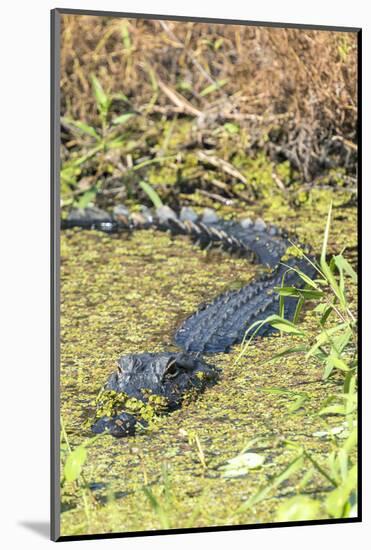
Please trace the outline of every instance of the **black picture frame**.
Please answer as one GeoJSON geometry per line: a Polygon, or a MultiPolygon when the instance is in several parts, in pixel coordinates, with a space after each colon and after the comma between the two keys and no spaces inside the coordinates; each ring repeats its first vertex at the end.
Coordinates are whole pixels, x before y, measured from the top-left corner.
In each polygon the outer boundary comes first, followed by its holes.
{"type": "MultiPolygon", "coordinates": [[[[359,272],[362,272],[362,237],[361,233],[362,219],[361,205],[362,201],[362,28],[350,27],[306,24],[300,24],[213,18],[104,11],[78,9],[56,8],[51,11],[51,153],[51,294],[51,469],[51,540],[62,541],[102,539],[179,534],[185,533],[214,532],[287,527],[292,526],[351,523],[362,522],[362,359],[361,355],[362,343],[362,321],[360,307],[358,312],[359,330],[359,354],[360,360],[358,393],[359,397],[358,406],[359,421],[358,428],[359,444],[358,475],[359,500],[357,517],[320,520],[309,520],[263,524],[214,526],[196,528],[110,533],[60,536],[60,423],[59,417],[60,407],[60,278],[59,274],[60,264],[60,161],[59,151],[60,137],[60,41],[61,15],[83,15],[105,17],[175,21],[268,27],[348,32],[357,33],[358,113],[357,125],[358,145],[358,196],[358,244],[359,272]]],[[[358,285],[358,303],[361,304],[362,290],[362,280],[358,285]]]]}

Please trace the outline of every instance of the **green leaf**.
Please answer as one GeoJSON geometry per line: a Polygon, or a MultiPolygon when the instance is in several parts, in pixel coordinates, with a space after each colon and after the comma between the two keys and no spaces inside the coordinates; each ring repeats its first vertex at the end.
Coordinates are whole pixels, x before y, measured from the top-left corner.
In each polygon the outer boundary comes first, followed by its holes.
{"type": "Polygon", "coordinates": [[[113,124],[117,125],[126,123],[128,120],[134,116],[135,116],[135,113],[125,113],[114,118],[112,121],[113,124]]]}
{"type": "Polygon", "coordinates": [[[311,467],[313,468],[308,468],[306,473],[304,475],[299,482],[297,486],[297,489],[300,491],[304,488],[309,484],[313,477],[315,472],[315,468],[311,467]]]}
{"type": "Polygon", "coordinates": [[[60,174],[62,182],[62,183],[67,184],[70,186],[75,186],[77,183],[77,179],[78,177],[81,173],[81,169],[75,166],[68,164],[67,164],[62,167],[60,174]]]}
{"type": "Polygon", "coordinates": [[[331,287],[334,293],[343,307],[345,308],[346,306],[346,301],[344,293],[340,286],[338,284],[330,268],[326,262],[325,260],[321,260],[321,267],[322,271],[331,287]]]}
{"type": "Polygon", "coordinates": [[[132,47],[132,44],[129,29],[127,24],[125,23],[123,23],[121,28],[122,36],[124,47],[125,50],[130,51],[132,47]]]}
{"type": "MultiPolygon", "coordinates": [[[[279,295],[279,316],[282,318],[284,318],[285,309],[284,308],[285,303],[284,301],[284,297],[283,295],[279,295]]],[[[286,273],[284,273],[281,282],[281,287],[278,288],[284,288],[285,278],[286,273]]],[[[274,290],[276,290],[275,288],[274,290]]]]}
{"type": "Polygon", "coordinates": [[[280,505],[278,508],[276,516],[276,521],[281,522],[313,520],[317,518],[320,510],[320,502],[309,497],[305,496],[295,496],[280,505]]]}
{"type": "Polygon", "coordinates": [[[257,390],[266,393],[290,396],[296,398],[295,401],[288,404],[288,413],[290,414],[300,409],[309,398],[309,394],[302,392],[297,392],[289,390],[282,388],[261,388],[257,390]]]}
{"type": "Polygon", "coordinates": [[[282,262],[280,263],[285,266],[291,271],[295,271],[298,275],[306,284],[315,289],[319,289],[317,283],[304,273],[302,271],[282,262]]]}
{"type": "Polygon", "coordinates": [[[183,80],[182,80],[177,83],[177,89],[182,90],[190,91],[192,90],[192,86],[190,82],[183,80]]]}
{"type": "Polygon", "coordinates": [[[330,228],[332,208],[332,204],[331,202],[329,209],[326,226],[324,234],[323,244],[322,249],[321,258],[320,262],[322,271],[330,285],[333,291],[339,300],[342,306],[345,307],[346,305],[346,301],[344,293],[342,288],[338,285],[331,268],[331,263],[329,267],[326,261],[326,257],[328,240],[330,228]]]}
{"type": "Polygon", "coordinates": [[[72,126],[76,128],[82,132],[96,139],[96,140],[100,140],[101,138],[95,129],[91,126],[82,121],[76,121],[72,119],[66,118],[61,119],[68,125],[72,126]]]}
{"type": "Polygon", "coordinates": [[[84,464],[86,460],[87,456],[87,449],[83,446],[79,446],[71,452],[68,456],[64,468],[64,476],[66,481],[70,482],[74,481],[79,478],[84,464]]]}
{"type": "Polygon", "coordinates": [[[357,428],[354,428],[349,435],[348,439],[345,442],[343,447],[346,452],[348,453],[357,445],[358,437],[357,428]]]}
{"type": "Polygon", "coordinates": [[[325,303],[320,303],[312,310],[321,314],[322,314],[326,311],[329,306],[325,303]]]}
{"type": "Polygon", "coordinates": [[[357,487],[357,465],[354,465],[349,472],[344,482],[330,493],[325,502],[327,512],[333,517],[339,518],[344,517],[348,517],[351,506],[349,499],[351,493],[356,491],[357,487]]]}
{"type": "Polygon", "coordinates": [[[329,406],[324,408],[320,410],[318,414],[321,416],[328,415],[344,415],[345,413],[345,407],[342,405],[331,405],[329,406]]]}
{"type": "Polygon", "coordinates": [[[99,81],[93,73],[91,79],[93,90],[99,112],[103,115],[107,115],[110,105],[110,100],[108,96],[104,91],[99,81]]]}
{"type": "Polygon", "coordinates": [[[327,380],[331,374],[333,370],[334,366],[332,362],[329,362],[329,356],[326,360],[326,364],[323,375],[323,380],[327,380]]]}
{"type": "Polygon", "coordinates": [[[219,468],[223,470],[222,477],[227,478],[241,477],[248,474],[250,470],[253,470],[261,467],[265,461],[265,457],[259,454],[251,452],[246,452],[235,457],[227,461],[227,463],[219,468]]]}
{"type": "Polygon", "coordinates": [[[114,137],[114,138],[108,141],[106,145],[108,149],[113,149],[122,148],[125,142],[122,137],[123,136],[117,136],[119,137],[114,137]]]}
{"type": "Polygon", "coordinates": [[[111,95],[111,100],[123,101],[124,102],[129,102],[129,100],[127,96],[125,94],[121,93],[115,93],[111,95]]]}
{"type": "Polygon", "coordinates": [[[273,489],[277,487],[283,482],[294,474],[298,470],[302,467],[303,463],[303,451],[301,451],[299,455],[294,458],[284,469],[280,474],[273,478],[270,484],[264,487],[251,497],[247,501],[241,505],[237,511],[238,513],[246,511],[266,498],[273,489]]]}
{"type": "Polygon", "coordinates": [[[351,335],[347,334],[352,331],[347,331],[339,337],[332,339],[332,345],[330,354],[326,360],[326,366],[323,378],[327,379],[333,370],[335,368],[340,370],[344,372],[350,372],[351,368],[340,356],[343,351],[344,347],[348,344],[351,335]]]}
{"type": "Polygon", "coordinates": [[[159,87],[155,71],[154,71],[149,63],[146,63],[145,66],[151,81],[151,86],[154,93],[157,94],[159,87]]]}
{"type": "Polygon", "coordinates": [[[346,479],[348,475],[349,459],[348,454],[344,448],[340,448],[338,454],[338,458],[339,468],[341,476],[343,483],[346,479]]]}
{"type": "Polygon", "coordinates": [[[85,192],[80,198],[77,203],[77,207],[83,209],[91,203],[95,198],[98,191],[98,190],[95,186],[85,192]]]}
{"type": "Polygon", "coordinates": [[[150,488],[146,486],[143,486],[143,491],[149,502],[152,509],[157,515],[160,521],[161,525],[164,529],[169,529],[170,525],[169,520],[165,511],[163,507],[155,496],[150,488]]]}
{"type": "Polygon", "coordinates": [[[218,38],[214,43],[214,50],[217,51],[222,45],[224,41],[224,38],[220,37],[222,38],[218,38]]]}
{"type": "Polygon", "coordinates": [[[144,181],[141,181],[139,184],[143,191],[145,192],[156,208],[163,206],[163,204],[159,196],[156,192],[152,187],[151,185],[144,181]]]}
{"type": "Polygon", "coordinates": [[[303,306],[305,299],[302,297],[301,296],[297,302],[297,303],[293,318],[293,323],[296,324],[298,323],[299,316],[303,306]]]}
{"type": "Polygon", "coordinates": [[[144,486],[143,489],[143,491],[146,496],[150,502],[152,508],[157,511],[160,509],[160,505],[157,499],[150,488],[146,486],[144,486]]]}
{"type": "Polygon", "coordinates": [[[306,401],[308,401],[309,397],[306,395],[301,395],[303,396],[299,396],[288,408],[288,413],[291,414],[302,408],[306,401]]]}
{"type": "MultiPolygon", "coordinates": [[[[244,339],[242,343],[243,346],[235,362],[236,365],[240,359],[246,351],[247,348],[250,344],[252,340],[258,332],[263,325],[270,324],[276,321],[280,323],[291,325],[291,332],[298,331],[297,327],[288,321],[277,315],[271,315],[265,319],[256,321],[249,326],[245,334],[244,339]],[[249,337],[247,343],[246,341],[246,337],[249,337]]],[[[304,333],[299,332],[300,335],[304,335],[304,333]]]]}
{"type": "Polygon", "coordinates": [[[298,289],[294,287],[275,287],[274,290],[282,296],[288,296],[300,298],[302,297],[306,299],[318,299],[324,296],[323,292],[319,290],[303,289],[298,289]]]}
{"type": "Polygon", "coordinates": [[[238,125],[231,123],[225,123],[223,126],[226,131],[231,135],[236,134],[240,132],[240,128],[238,125]]]}
{"type": "MultiPolygon", "coordinates": [[[[320,320],[320,324],[324,327],[325,324],[330,315],[333,311],[333,307],[331,306],[327,306],[326,308],[325,306],[324,312],[320,320]]],[[[323,305],[325,305],[324,303],[323,305]]]]}
{"type": "Polygon", "coordinates": [[[350,276],[353,281],[353,282],[357,282],[357,274],[347,260],[341,255],[338,255],[333,257],[336,265],[339,270],[340,271],[344,271],[349,276],[350,276]]]}
{"type": "Polygon", "coordinates": [[[304,335],[303,331],[298,328],[295,324],[290,321],[289,321],[278,316],[271,316],[269,323],[271,326],[282,332],[289,333],[297,335],[304,336],[304,335]]]}
{"type": "Polygon", "coordinates": [[[327,247],[329,234],[331,221],[332,205],[332,203],[330,203],[327,219],[324,235],[323,242],[321,257],[321,267],[323,262],[327,261],[326,260],[327,247]]]}
{"type": "Polygon", "coordinates": [[[219,80],[214,83],[211,84],[202,90],[199,95],[202,97],[203,97],[219,89],[225,85],[228,81],[228,79],[223,79],[225,80],[219,80]]]}
{"type": "Polygon", "coordinates": [[[301,345],[303,346],[297,346],[283,350],[282,352],[279,352],[261,363],[263,365],[268,363],[276,359],[288,356],[292,354],[299,353],[301,353],[307,350],[307,346],[301,345]]]}
{"type": "Polygon", "coordinates": [[[144,167],[153,164],[167,162],[168,160],[172,160],[176,158],[176,155],[169,155],[171,156],[161,157],[157,157],[140,162],[132,167],[131,170],[135,171],[140,170],[144,167]]]}
{"type": "Polygon", "coordinates": [[[344,329],[348,327],[348,323],[342,323],[322,332],[317,336],[315,344],[311,347],[307,353],[306,358],[312,357],[321,345],[328,343],[332,344],[332,340],[330,337],[337,332],[344,329]]]}
{"type": "Polygon", "coordinates": [[[330,356],[328,360],[331,364],[334,367],[345,372],[349,371],[351,369],[350,368],[347,363],[340,358],[335,356],[330,356]]]}

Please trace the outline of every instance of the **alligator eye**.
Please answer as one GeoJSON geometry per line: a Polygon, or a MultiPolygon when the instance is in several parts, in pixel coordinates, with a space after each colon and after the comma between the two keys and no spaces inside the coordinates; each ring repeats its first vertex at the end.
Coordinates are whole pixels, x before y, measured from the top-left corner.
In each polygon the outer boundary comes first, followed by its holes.
{"type": "Polygon", "coordinates": [[[171,362],[166,369],[165,373],[164,373],[166,377],[171,378],[175,378],[179,373],[179,369],[178,365],[174,362],[171,362]]]}

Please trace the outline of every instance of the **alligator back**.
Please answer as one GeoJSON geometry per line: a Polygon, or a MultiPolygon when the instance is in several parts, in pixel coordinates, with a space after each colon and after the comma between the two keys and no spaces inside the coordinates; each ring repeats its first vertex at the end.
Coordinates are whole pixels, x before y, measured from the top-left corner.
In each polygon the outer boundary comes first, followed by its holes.
{"type": "MultiPolygon", "coordinates": [[[[233,344],[240,343],[244,338],[246,334],[255,334],[255,336],[266,336],[275,331],[269,324],[262,325],[257,332],[253,330],[247,332],[250,326],[257,321],[264,321],[268,316],[279,313],[279,297],[273,288],[281,285],[283,276],[285,276],[285,285],[291,286],[302,287],[304,283],[297,273],[284,265],[279,265],[273,273],[263,277],[235,291],[228,291],[220,295],[211,303],[202,305],[197,312],[187,318],[177,330],[174,339],[177,344],[188,352],[210,353],[223,352],[228,352],[233,344]]],[[[287,265],[303,270],[308,276],[313,276],[315,270],[304,261],[290,260],[287,265]]],[[[293,298],[285,298],[285,315],[286,319],[292,319],[296,308],[297,300],[293,298]]]]}

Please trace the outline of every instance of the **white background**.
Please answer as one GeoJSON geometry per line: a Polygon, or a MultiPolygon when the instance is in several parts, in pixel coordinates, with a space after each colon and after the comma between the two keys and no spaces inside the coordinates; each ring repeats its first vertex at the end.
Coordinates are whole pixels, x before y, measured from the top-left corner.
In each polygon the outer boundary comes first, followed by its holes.
{"type": "MultiPolygon", "coordinates": [[[[2,337],[0,370],[1,390],[0,436],[1,440],[0,497],[0,543],[5,548],[39,548],[54,544],[48,540],[49,496],[49,139],[49,9],[63,7],[255,20],[336,25],[364,27],[364,155],[366,163],[363,180],[363,203],[370,204],[369,180],[370,130],[370,70],[366,71],[366,64],[370,65],[370,17],[367,12],[367,1],[313,0],[306,2],[279,0],[250,2],[203,0],[172,1],[168,0],[87,1],[73,0],[56,3],[45,0],[19,0],[13,3],[3,3],[1,10],[0,120],[1,158],[0,171],[1,299],[2,337]]],[[[251,548],[319,549],[335,547],[339,550],[357,546],[357,550],[370,547],[367,538],[371,539],[370,518],[370,453],[366,453],[369,460],[364,459],[364,516],[367,520],[362,524],[255,530],[224,533],[211,533],[98,541],[70,542],[70,547],[88,548],[124,546],[131,549],[186,548],[222,547],[251,548]]],[[[366,429],[370,411],[370,366],[364,357],[364,385],[367,389],[363,416],[366,429]]],[[[364,341],[369,334],[370,303],[369,293],[365,287],[364,310],[364,341]]],[[[365,215],[364,248],[368,248],[370,222],[365,215]]],[[[369,451],[370,439],[365,431],[363,447],[369,451]]],[[[363,259],[368,272],[371,266],[364,251],[363,259]]],[[[365,284],[370,279],[365,275],[365,284]]]]}

